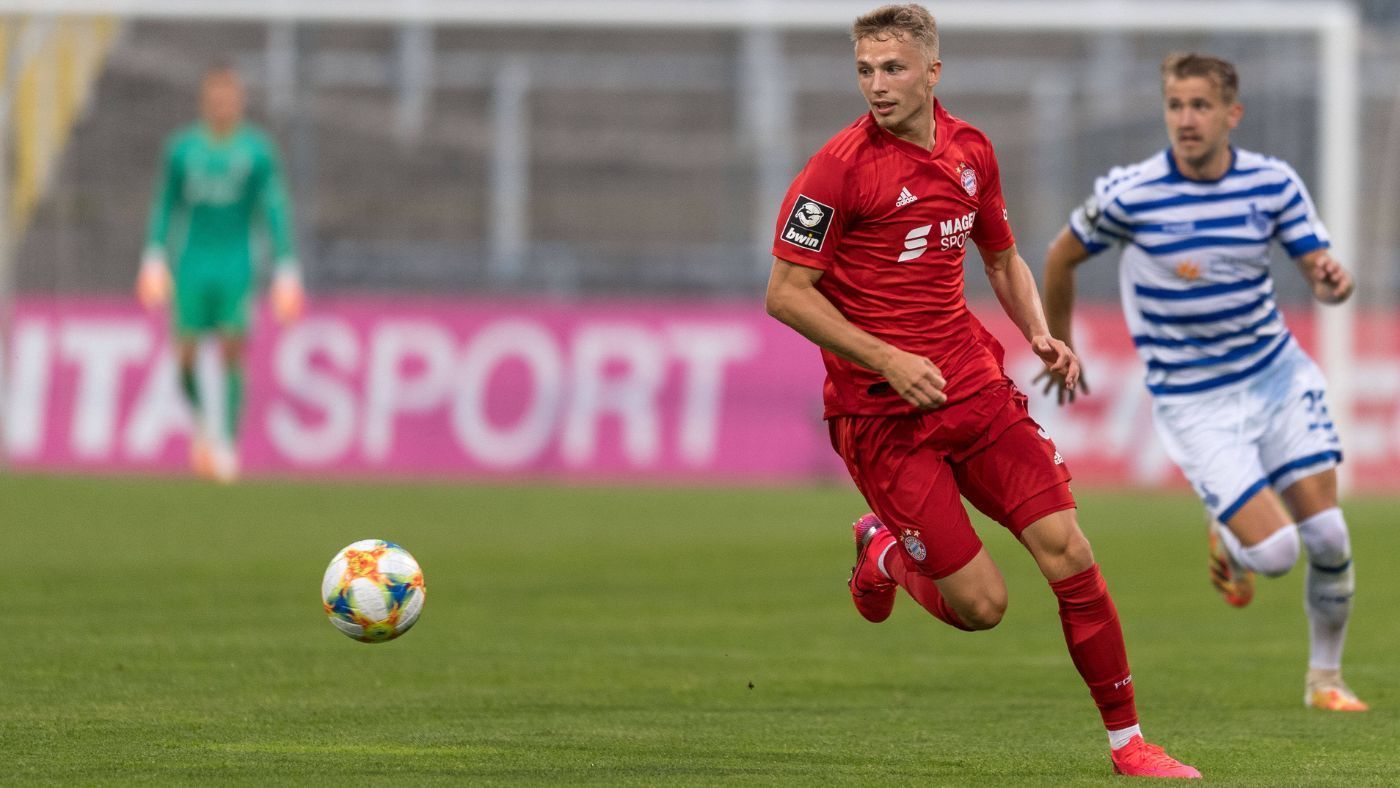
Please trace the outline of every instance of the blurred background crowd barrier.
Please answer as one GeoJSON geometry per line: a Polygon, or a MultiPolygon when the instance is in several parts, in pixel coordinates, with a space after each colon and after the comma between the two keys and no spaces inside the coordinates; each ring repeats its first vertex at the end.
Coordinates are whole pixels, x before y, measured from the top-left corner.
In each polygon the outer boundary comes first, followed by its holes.
{"type": "MultiPolygon", "coordinates": [[[[180,469],[189,425],[176,392],[164,319],[140,313],[130,298],[160,146],[168,131],[195,118],[199,77],[215,61],[235,63],[249,84],[252,119],[272,130],[284,154],[311,307],[302,325],[256,327],[245,451],[249,473],[373,473],[430,477],[801,481],[842,476],[820,421],[820,366],[815,349],[762,313],[772,229],[786,185],[811,152],[862,112],[844,25],[875,3],[674,1],[531,4],[518,10],[471,2],[97,2],[0,0],[2,252],[4,448],[15,468],[159,471],[180,469]]],[[[1308,183],[1361,285],[1353,312],[1318,316],[1287,259],[1277,260],[1279,295],[1297,333],[1328,366],[1355,481],[1369,487],[1400,482],[1400,327],[1392,316],[1400,289],[1400,2],[956,2],[927,4],[943,24],[941,100],[992,136],[1020,249],[1033,264],[1100,173],[1164,149],[1157,64],[1168,51],[1197,48],[1231,58],[1240,69],[1246,116],[1234,142],[1290,160],[1308,183]],[[988,20],[995,8],[1022,11],[988,20]]],[[[1067,412],[1032,398],[1082,482],[1179,484],[1149,434],[1145,391],[1117,309],[1117,267],[1107,254],[1081,273],[1078,335],[1095,395],[1067,412]]],[[[972,254],[968,294],[1009,349],[1008,370],[1028,390],[1035,365],[1002,318],[972,254]]]]}

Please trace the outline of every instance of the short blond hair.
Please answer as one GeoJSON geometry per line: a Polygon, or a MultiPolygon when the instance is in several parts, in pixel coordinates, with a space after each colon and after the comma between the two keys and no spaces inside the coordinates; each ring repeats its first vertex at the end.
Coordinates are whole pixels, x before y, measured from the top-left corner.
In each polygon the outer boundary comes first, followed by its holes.
{"type": "Polygon", "coordinates": [[[859,17],[854,21],[851,31],[851,39],[854,44],[867,37],[882,40],[889,37],[906,38],[921,45],[932,62],[938,60],[939,44],[936,22],[932,14],[921,5],[911,3],[885,5],[859,17]]]}
{"type": "Polygon", "coordinates": [[[1162,84],[1164,89],[1168,79],[1206,78],[1218,88],[1225,104],[1233,104],[1237,100],[1239,92],[1239,81],[1237,72],[1233,64],[1221,58],[1192,52],[1177,52],[1169,55],[1163,60],[1161,67],[1162,84]]]}

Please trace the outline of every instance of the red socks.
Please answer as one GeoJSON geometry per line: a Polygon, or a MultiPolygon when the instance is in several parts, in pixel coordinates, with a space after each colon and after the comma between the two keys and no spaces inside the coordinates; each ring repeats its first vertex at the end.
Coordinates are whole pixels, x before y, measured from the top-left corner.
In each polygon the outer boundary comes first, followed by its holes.
{"type": "MultiPolygon", "coordinates": [[[[1058,599],[1063,630],[1072,661],[1087,685],[1108,730],[1121,730],[1138,724],[1132,682],[1119,618],[1099,569],[1096,564],[1080,573],[1049,584],[1058,599]]],[[[972,631],[958,617],[942,596],[933,579],[911,568],[897,555],[885,565],[893,580],[933,616],[958,629],[972,631]]]]}
{"type": "Polygon", "coordinates": [[[885,562],[885,567],[895,582],[906,590],[921,606],[938,619],[960,630],[973,631],[960,620],[944,598],[932,578],[909,568],[899,555],[893,555],[885,562]]]}
{"type": "Polygon", "coordinates": [[[1138,723],[1134,700],[1134,692],[1119,618],[1099,569],[1096,564],[1080,573],[1049,584],[1059,601],[1059,610],[1066,642],[1073,662],[1089,689],[1108,730],[1126,729],[1138,723]]]}

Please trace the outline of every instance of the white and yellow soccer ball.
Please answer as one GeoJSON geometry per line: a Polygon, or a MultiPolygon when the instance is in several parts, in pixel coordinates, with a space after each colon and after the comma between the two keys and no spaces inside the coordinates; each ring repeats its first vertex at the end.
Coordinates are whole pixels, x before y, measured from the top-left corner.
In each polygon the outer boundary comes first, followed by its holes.
{"type": "Polygon", "coordinates": [[[322,585],[322,599],[325,611],[333,625],[348,637],[367,643],[385,642],[397,638],[412,627],[421,613],[425,598],[425,588],[422,570],[411,554],[399,545],[379,539],[365,539],[350,544],[336,554],[324,574],[322,585]]]}

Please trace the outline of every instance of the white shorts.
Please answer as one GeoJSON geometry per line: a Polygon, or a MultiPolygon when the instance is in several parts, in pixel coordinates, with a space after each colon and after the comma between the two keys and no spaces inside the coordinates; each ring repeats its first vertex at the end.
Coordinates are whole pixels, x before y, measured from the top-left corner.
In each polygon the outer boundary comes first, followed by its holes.
{"type": "Polygon", "coordinates": [[[1305,477],[1336,467],[1342,460],[1341,447],[1325,402],[1325,381],[1318,366],[1290,338],[1289,345],[1269,367],[1243,387],[1217,394],[1176,401],[1153,401],[1154,425],[1167,453],[1180,468],[1214,517],[1227,523],[1244,503],[1267,486],[1281,491],[1305,477]]]}

